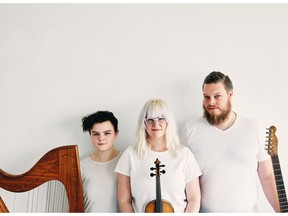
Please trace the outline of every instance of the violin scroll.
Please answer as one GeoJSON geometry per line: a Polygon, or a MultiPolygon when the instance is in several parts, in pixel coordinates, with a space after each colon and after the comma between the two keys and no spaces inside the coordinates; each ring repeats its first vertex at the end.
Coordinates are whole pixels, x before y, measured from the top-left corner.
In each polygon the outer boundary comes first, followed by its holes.
{"type": "Polygon", "coordinates": [[[161,166],[160,163],[161,165],[161,161],[157,158],[155,162],[153,163],[155,163],[155,167],[151,167],[150,169],[151,171],[155,170],[155,173],[150,173],[150,175],[151,177],[156,176],[160,176],[160,174],[164,174],[166,173],[165,170],[160,170],[161,167],[165,167],[166,166],[162,164],[161,166]]]}

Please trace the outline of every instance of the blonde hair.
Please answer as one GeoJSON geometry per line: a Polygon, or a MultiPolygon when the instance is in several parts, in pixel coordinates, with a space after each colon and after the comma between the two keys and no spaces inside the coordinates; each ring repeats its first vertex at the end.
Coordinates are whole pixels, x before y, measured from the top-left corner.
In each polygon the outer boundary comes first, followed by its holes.
{"type": "Polygon", "coordinates": [[[146,102],[141,111],[138,120],[138,124],[136,134],[136,139],[137,143],[136,144],[135,149],[140,158],[144,157],[149,147],[149,141],[147,135],[145,121],[146,118],[153,118],[162,117],[166,118],[167,125],[165,138],[166,140],[166,145],[167,149],[171,152],[173,156],[176,156],[178,150],[181,145],[179,140],[177,126],[173,114],[169,108],[166,102],[161,99],[151,99],[146,102]]]}

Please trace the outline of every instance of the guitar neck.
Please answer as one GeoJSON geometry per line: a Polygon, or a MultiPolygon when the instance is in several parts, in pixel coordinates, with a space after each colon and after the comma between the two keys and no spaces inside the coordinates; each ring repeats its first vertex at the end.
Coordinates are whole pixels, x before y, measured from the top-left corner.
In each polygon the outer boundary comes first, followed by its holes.
{"type": "Polygon", "coordinates": [[[273,168],[274,174],[277,190],[279,202],[280,208],[280,212],[288,212],[288,205],[285,188],[282,175],[279,159],[277,154],[276,156],[271,156],[273,168]]]}

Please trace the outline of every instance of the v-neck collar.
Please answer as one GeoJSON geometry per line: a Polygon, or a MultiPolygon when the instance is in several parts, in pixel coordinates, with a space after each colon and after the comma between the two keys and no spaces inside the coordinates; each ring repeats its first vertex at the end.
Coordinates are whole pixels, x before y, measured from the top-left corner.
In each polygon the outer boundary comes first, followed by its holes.
{"type": "Polygon", "coordinates": [[[214,125],[209,124],[209,122],[205,119],[207,123],[210,127],[215,128],[213,129],[219,133],[224,134],[230,133],[229,132],[233,130],[234,130],[234,129],[238,124],[239,115],[236,113],[235,112],[236,116],[235,121],[233,123],[230,127],[225,130],[222,130],[214,125]]]}

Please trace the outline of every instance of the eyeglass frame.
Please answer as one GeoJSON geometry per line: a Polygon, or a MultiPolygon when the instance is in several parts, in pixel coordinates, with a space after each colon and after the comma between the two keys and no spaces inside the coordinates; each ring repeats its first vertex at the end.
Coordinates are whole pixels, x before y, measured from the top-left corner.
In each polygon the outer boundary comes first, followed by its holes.
{"type": "Polygon", "coordinates": [[[155,124],[156,120],[157,120],[158,123],[162,125],[162,124],[167,123],[167,118],[163,117],[159,117],[155,118],[146,118],[144,121],[146,125],[151,125],[155,124]],[[152,123],[148,123],[148,120],[153,120],[153,122],[152,123]]]}

